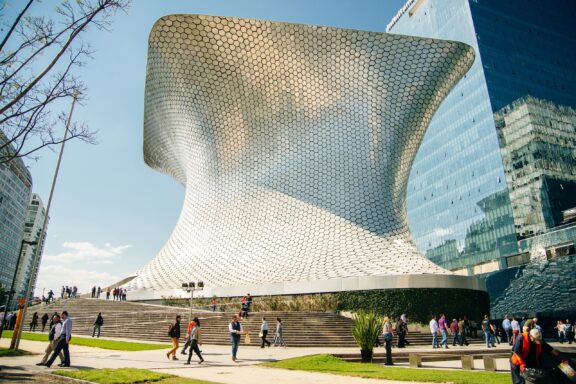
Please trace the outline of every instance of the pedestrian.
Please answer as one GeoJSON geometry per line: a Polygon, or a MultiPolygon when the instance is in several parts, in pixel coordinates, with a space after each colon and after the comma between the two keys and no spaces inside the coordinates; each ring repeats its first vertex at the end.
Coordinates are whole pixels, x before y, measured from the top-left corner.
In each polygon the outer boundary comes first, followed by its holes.
{"type": "Polygon", "coordinates": [[[569,344],[573,344],[572,343],[574,339],[574,327],[572,323],[571,323],[569,319],[566,319],[565,325],[566,333],[566,337],[569,344]]]}
{"type": "Polygon", "coordinates": [[[386,361],[385,365],[393,365],[391,348],[393,335],[392,332],[393,327],[390,320],[388,316],[385,316],[383,320],[383,337],[385,345],[386,357],[386,361]]]}
{"type": "Polygon", "coordinates": [[[214,312],[215,312],[217,307],[217,303],[216,296],[213,296],[211,304],[211,311],[214,312]]]}
{"type": "Polygon", "coordinates": [[[539,322],[538,318],[535,317],[532,319],[533,323],[533,328],[535,328],[541,332],[542,332],[541,326],[539,325],[538,320],[539,322]]]}
{"type": "Polygon", "coordinates": [[[51,290],[48,292],[47,303],[51,303],[52,302],[54,297],[54,293],[53,290],[51,290]]]}
{"type": "Polygon", "coordinates": [[[229,325],[229,331],[231,339],[232,351],[232,359],[235,363],[237,360],[237,353],[240,341],[241,334],[243,334],[243,329],[241,324],[239,321],[239,317],[235,314],[232,319],[232,321],[229,325]]]}
{"type": "Polygon", "coordinates": [[[181,334],[180,325],[181,316],[177,315],[174,322],[170,324],[168,335],[171,339],[173,344],[173,348],[166,354],[167,358],[170,359],[170,355],[172,355],[172,360],[178,360],[176,357],[176,353],[179,346],[179,339],[181,334]]]}
{"type": "Polygon", "coordinates": [[[241,313],[241,318],[247,318],[248,314],[247,303],[247,297],[245,296],[243,296],[241,300],[241,310],[240,315],[241,313]]]}
{"type": "Polygon", "coordinates": [[[49,317],[47,313],[46,313],[41,317],[42,331],[43,333],[44,331],[48,321],[49,317]]]}
{"type": "Polygon", "coordinates": [[[94,286],[93,285],[92,290],[91,298],[95,298],[96,294],[96,286],[94,286]]]}
{"type": "Polygon", "coordinates": [[[286,346],[283,338],[283,325],[281,320],[282,319],[278,317],[276,320],[277,320],[276,329],[275,335],[273,340],[273,344],[275,347],[279,345],[284,347],[286,346]]]}
{"type": "Polygon", "coordinates": [[[52,364],[61,351],[63,351],[64,357],[64,361],[58,366],[69,367],[71,364],[69,350],[69,343],[72,336],[72,321],[69,317],[67,311],[62,311],[61,315],[62,325],[61,332],[53,352],[51,356],[46,363],[46,366],[49,368],[52,364]]]}
{"type": "Polygon", "coordinates": [[[494,326],[490,320],[489,316],[486,314],[483,321],[482,322],[482,329],[484,333],[486,345],[487,348],[494,347],[496,347],[495,344],[494,336],[495,332],[494,326]]]}
{"type": "Polygon", "coordinates": [[[567,342],[566,335],[566,327],[562,320],[558,320],[555,328],[556,328],[558,336],[558,340],[562,345],[566,340],[567,342]]]}
{"type": "Polygon", "coordinates": [[[59,317],[59,314],[55,311],[53,315],[50,318],[49,330],[50,329],[51,329],[53,325],[54,317],[57,316],[59,317]]]}
{"type": "Polygon", "coordinates": [[[450,326],[450,332],[452,333],[453,339],[453,344],[451,345],[455,346],[457,342],[458,344],[459,342],[459,328],[457,319],[454,318],[450,326]]]}
{"type": "MultiPolygon", "coordinates": [[[[39,366],[45,366],[51,354],[55,349],[61,334],[62,326],[60,319],[60,316],[57,314],[53,316],[51,321],[52,325],[49,331],[48,337],[49,341],[48,345],[45,350],[45,354],[41,361],[35,365],[39,366]]],[[[64,356],[61,350],[58,356],[60,359],[60,365],[64,365],[64,356]]]]}
{"type": "Polygon", "coordinates": [[[509,323],[511,324],[512,338],[511,345],[515,345],[514,344],[521,331],[520,324],[514,315],[512,318],[512,321],[509,323]]]}
{"type": "Polygon", "coordinates": [[[252,300],[252,298],[249,292],[246,297],[246,318],[248,318],[248,315],[251,310],[252,300]]]}
{"type": "Polygon", "coordinates": [[[11,318],[10,319],[9,328],[10,330],[14,330],[16,323],[18,317],[17,314],[13,313],[11,318]]]}
{"type": "Polygon", "coordinates": [[[62,286],[61,291],[61,296],[60,294],[61,299],[64,299],[64,296],[66,291],[64,286],[62,286]]]}
{"type": "Polygon", "coordinates": [[[429,323],[429,326],[432,337],[432,345],[433,349],[440,348],[438,341],[439,326],[435,315],[434,315],[429,323]]]}
{"type": "Polygon", "coordinates": [[[127,290],[125,287],[123,290],[123,294],[122,298],[123,296],[123,301],[126,301],[127,299],[127,290]]]}
{"type": "Polygon", "coordinates": [[[200,360],[197,364],[202,364],[204,361],[199,348],[199,345],[201,345],[200,336],[200,323],[199,318],[195,317],[192,322],[193,326],[190,332],[188,337],[190,341],[190,349],[187,361],[185,364],[189,366],[193,352],[197,355],[200,360]]]}
{"type": "Polygon", "coordinates": [[[32,318],[31,322],[30,323],[30,327],[29,331],[31,332],[35,332],[36,328],[38,324],[38,321],[39,317],[37,312],[34,312],[32,318]]]}
{"type": "Polygon", "coordinates": [[[440,347],[444,346],[447,350],[448,348],[448,334],[449,328],[447,324],[446,319],[444,314],[441,314],[440,318],[438,322],[439,329],[442,337],[442,339],[440,343],[440,347]]]}
{"type": "Polygon", "coordinates": [[[263,317],[262,320],[260,333],[261,343],[261,348],[265,348],[264,347],[266,344],[270,348],[271,344],[267,339],[267,335],[269,330],[268,325],[268,324],[265,317],[263,317]]]}
{"type": "MultiPolygon", "coordinates": [[[[543,340],[541,332],[538,329],[534,328],[527,332],[523,333],[516,341],[512,349],[512,354],[510,362],[512,379],[513,384],[524,384],[525,380],[523,376],[527,368],[542,368],[541,364],[542,360],[542,354],[551,354],[557,357],[562,356],[559,352],[553,348],[543,340]]],[[[543,378],[542,382],[551,383],[556,382],[552,377],[543,378]]]]}
{"type": "Polygon", "coordinates": [[[506,340],[510,346],[512,343],[513,334],[511,322],[509,319],[508,314],[505,314],[504,320],[502,322],[502,328],[506,336],[506,340]]]}
{"type": "Polygon", "coordinates": [[[110,298],[110,292],[111,294],[110,289],[109,287],[106,292],[106,300],[109,300],[110,298]]]}
{"type": "Polygon", "coordinates": [[[97,317],[94,323],[93,324],[93,330],[92,337],[94,337],[97,331],[97,336],[99,339],[101,328],[104,322],[104,320],[100,312],[97,317]]]}
{"type": "Polygon", "coordinates": [[[458,344],[461,346],[465,345],[468,346],[469,344],[466,337],[467,337],[466,320],[466,316],[463,316],[465,317],[458,322],[459,338],[460,343],[458,344]]]}
{"type": "Polygon", "coordinates": [[[404,331],[405,329],[404,336],[404,345],[410,345],[410,343],[406,337],[408,333],[408,320],[406,314],[401,314],[400,318],[404,324],[404,331]]]}
{"type": "Polygon", "coordinates": [[[99,300],[102,290],[100,286],[98,286],[97,289],[97,297],[99,300]]]}
{"type": "Polygon", "coordinates": [[[194,320],[191,320],[188,325],[186,335],[186,341],[181,352],[181,354],[186,355],[187,353],[187,349],[190,345],[191,344],[191,340],[189,336],[194,325],[194,320]]]}
{"type": "Polygon", "coordinates": [[[403,321],[402,317],[399,317],[395,327],[398,338],[397,345],[398,348],[405,348],[406,345],[405,340],[407,332],[407,324],[403,321]]]}

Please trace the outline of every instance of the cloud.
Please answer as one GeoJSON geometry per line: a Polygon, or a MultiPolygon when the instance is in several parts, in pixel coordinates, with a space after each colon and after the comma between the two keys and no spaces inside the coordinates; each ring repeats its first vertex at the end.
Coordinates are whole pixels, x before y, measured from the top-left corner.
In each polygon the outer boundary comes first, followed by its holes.
{"type": "Polygon", "coordinates": [[[97,264],[112,264],[113,260],[112,259],[124,253],[124,251],[132,247],[132,245],[113,246],[107,242],[103,247],[99,247],[89,242],[64,242],[61,247],[69,250],[56,254],[46,254],[43,259],[49,262],[71,263],[72,262],[85,262],[97,264]]]}
{"type": "Polygon", "coordinates": [[[58,296],[62,285],[77,286],[80,293],[87,293],[91,291],[92,286],[99,286],[103,287],[114,283],[122,279],[122,277],[106,272],[102,272],[84,269],[80,268],[78,269],[60,265],[44,265],[40,270],[36,287],[35,296],[41,296],[44,288],[46,294],[51,288],[58,296]]]}

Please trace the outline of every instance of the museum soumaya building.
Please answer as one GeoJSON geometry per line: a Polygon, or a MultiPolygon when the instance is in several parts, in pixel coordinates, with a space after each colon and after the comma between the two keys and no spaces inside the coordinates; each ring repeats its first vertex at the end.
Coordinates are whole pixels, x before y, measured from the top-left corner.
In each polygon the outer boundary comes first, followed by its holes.
{"type": "Polygon", "coordinates": [[[432,116],[446,95],[471,66],[475,57],[471,46],[457,42],[361,31],[235,18],[192,15],[173,15],[160,18],[150,34],[145,100],[144,153],[146,164],[179,180],[186,188],[184,205],[178,223],[165,247],[128,285],[133,300],[185,295],[180,288],[183,282],[204,281],[203,296],[276,295],[398,288],[459,288],[483,291],[484,287],[479,279],[456,275],[427,260],[416,248],[408,230],[406,211],[406,186],[412,163],[432,116]]]}
{"type": "Polygon", "coordinates": [[[576,311],[570,293],[573,286],[576,190],[576,143],[575,139],[576,53],[564,47],[576,46],[575,8],[570,0],[547,2],[472,0],[409,0],[382,33],[232,18],[186,15],[167,16],[159,20],[151,32],[146,90],[144,153],[148,165],[179,180],[186,188],[185,202],[178,224],[164,248],[129,284],[132,300],[182,295],[181,282],[204,280],[204,295],[287,294],[410,288],[458,288],[489,292],[494,316],[505,312],[576,311]]]}

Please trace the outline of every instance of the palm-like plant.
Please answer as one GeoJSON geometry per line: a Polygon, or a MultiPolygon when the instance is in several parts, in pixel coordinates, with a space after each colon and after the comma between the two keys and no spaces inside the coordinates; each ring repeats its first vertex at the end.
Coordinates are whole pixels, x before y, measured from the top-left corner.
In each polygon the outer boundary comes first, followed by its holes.
{"type": "Polygon", "coordinates": [[[374,345],[382,329],[382,318],[373,311],[367,312],[361,311],[354,315],[353,320],[352,334],[356,342],[361,349],[362,358],[362,362],[372,362],[372,357],[374,345]]]}

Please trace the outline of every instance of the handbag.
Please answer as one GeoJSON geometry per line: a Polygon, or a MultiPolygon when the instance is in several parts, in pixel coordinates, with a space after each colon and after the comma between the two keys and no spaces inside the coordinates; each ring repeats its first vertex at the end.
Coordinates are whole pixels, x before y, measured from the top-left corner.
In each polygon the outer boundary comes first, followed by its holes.
{"type": "Polygon", "coordinates": [[[521,375],[525,380],[527,384],[545,384],[550,383],[550,373],[548,370],[537,368],[526,368],[524,372],[521,375]]]}
{"type": "Polygon", "coordinates": [[[263,337],[263,333],[264,332],[260,331],[258,336],[261,338],[263,337]]]}

